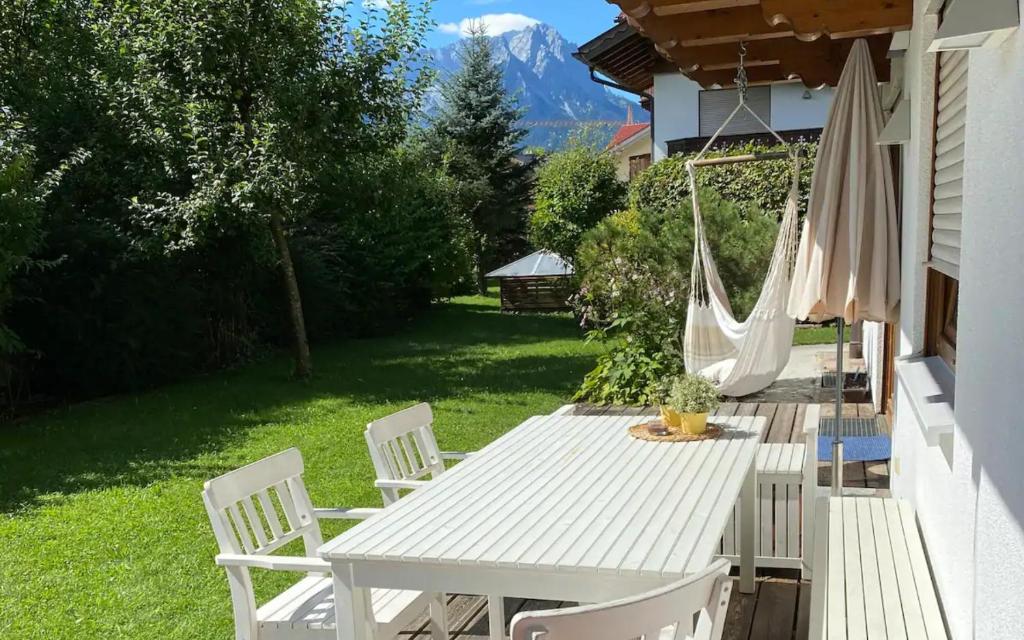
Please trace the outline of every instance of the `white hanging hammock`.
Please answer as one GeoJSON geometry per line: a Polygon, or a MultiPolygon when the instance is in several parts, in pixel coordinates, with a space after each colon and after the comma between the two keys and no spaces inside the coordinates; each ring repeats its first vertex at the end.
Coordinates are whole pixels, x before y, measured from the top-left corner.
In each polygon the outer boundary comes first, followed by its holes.
{"type": "Polygon", "coordinates": [[[702,161],[706,152],[737,113],[744,109],[782,144],[787,144],[745,103],[745,78],[741,53],[740,71],[738,79],[740,102],[699,154],[687,163],[692,198],[695,238],[690,293],[684,339],[684,360],[687,371],[700,374],[710,379],[723,395],[744,396],[764,389],[776,379],[789,361],[796,321],[786,313],[797,245],[798,191],[800,164],[799,155],[791,149],[783,154],[759,154],[702,161]],[[718,273],[705,233],[696,184],[696,168],[707,165],[780,158],[790,157],[793,162],[792,182],[770,264],[760,295],[748,318],[741,323],[735,319],[724,287],[718,273]]]}

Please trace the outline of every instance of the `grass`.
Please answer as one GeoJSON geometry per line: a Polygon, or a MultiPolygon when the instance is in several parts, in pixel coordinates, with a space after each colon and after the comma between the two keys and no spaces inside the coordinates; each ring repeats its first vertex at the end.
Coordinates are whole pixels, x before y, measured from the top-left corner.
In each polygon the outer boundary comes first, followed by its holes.
{"type": "MultiPolygon", "coordinates": [[[[419,401],[430,401],[435,408],[437,436],[443,448],[473,450],[485,444],[531,415],[549,412],[566,402],[601,349],[584,343],[569,315],[513,316],[499,314],[494,297],[469,297],[438,307],[397,336],[320,346],[314,353],[317,376],[305,384],[288,379],[289,362],[284,356],[146,393],[81,404],[0,429],[0,638],[21,639],[101,638],[224,639],[232,637],[232,617],[225,573],[211,563],[216,548],[199,494],[204,480],[293,445],[305,454],[309,490],[317,506],[380,505],[362,435],[366,422],[419,401]]],[[[257,574],[258,599],[265,599],[295,579],[294,575],[257,574]]],[[[327,524],[324,535],[337,534],[340,525],[327,524]]]]}
{"type": "MultiPolygon", "coordinates": [[[[822,327],[806,326],[798,326],[795,331],[793,345],[800,345],[836,344],[836,328],[832,325],[820,326],[822,327]]],[[[849,343],[850,332],[848,327],[844,335],[844,341],[849,343]]]]}

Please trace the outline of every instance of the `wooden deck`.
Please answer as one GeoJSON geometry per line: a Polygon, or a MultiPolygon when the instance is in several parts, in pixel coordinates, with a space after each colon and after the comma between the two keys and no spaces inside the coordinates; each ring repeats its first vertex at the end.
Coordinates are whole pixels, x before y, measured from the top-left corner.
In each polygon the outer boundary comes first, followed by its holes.
{"type": "MultiPolygon", "coordinates": [[[[733,590],[723,640],[804,640],[808,637],[810,582],[800,582],[797,572],[782,570],[768,570],[758,577],[755,594],[740,594],[738,588],[733,590]]],[[[765,442],[799,442],[803,440],[802,427],[807,405],[794,403],[723,403],[717,415],[756,415],[768,418],[769,426],[764,435],[765,442]]],[[[481,640],[488,639],[487,601],[482,596],[450,595],[448,601],[451,638],[481,640]]],[[[888,495],[889,463],[845,463],[845,485],[888,495]]],[[[505,603],[506,627],[517,612],[571,606],[576,603],[508,598],[505,603]]],[[[645,409],[577,406],[574,413],[579,415],[642,414],[645,409]]],[[[425,640],[430,637],[425,616],[399,636],[408,639],[425,640]]],[[[872,417],[876,414],[870,404],[846,404],[843,417],[872,417]]],[[[827,486],[830,479],[830,464],[819,462],[819,485],[827,486]]],[[[834,407],[822,405],[821,417],[834,417],[834,407]]]]}

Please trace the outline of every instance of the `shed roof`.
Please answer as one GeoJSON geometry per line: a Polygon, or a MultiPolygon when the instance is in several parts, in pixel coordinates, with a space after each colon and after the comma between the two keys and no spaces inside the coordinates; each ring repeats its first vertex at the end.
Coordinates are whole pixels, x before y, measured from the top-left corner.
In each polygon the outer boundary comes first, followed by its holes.
{"type": "Polygon", "coordinates": [[[573,267],[557,254],[546,250],[540,250],[493,271],[485,275],[490,278],[541,277],[548,276],[568,276],[574,273],[573,267]]]}

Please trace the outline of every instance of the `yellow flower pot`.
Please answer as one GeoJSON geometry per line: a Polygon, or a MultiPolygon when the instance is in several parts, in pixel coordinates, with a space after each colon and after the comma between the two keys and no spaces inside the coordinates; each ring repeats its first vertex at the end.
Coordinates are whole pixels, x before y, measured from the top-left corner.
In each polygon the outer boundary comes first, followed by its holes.
{"type": "Polygon", "coordinates": [[[702,413],[685,413],[679,414],[681,421],[681,426],[684,432],[693,435],[698,435],[702,434],[706,431],[708,412],[702,413]]]}
{"type": "Polygon", "coordinates": [[[662,405],[659,407],[660,417],[663,424],[667,427],[673,427],[682,428],[682,416],[677,411],[666,405],[662,405]]]}

